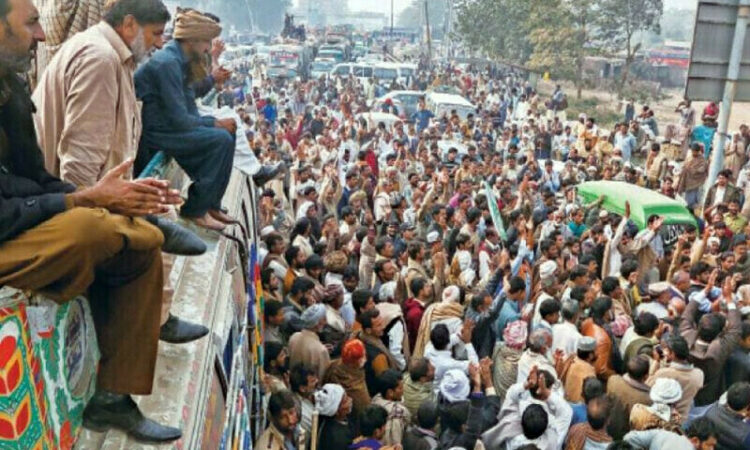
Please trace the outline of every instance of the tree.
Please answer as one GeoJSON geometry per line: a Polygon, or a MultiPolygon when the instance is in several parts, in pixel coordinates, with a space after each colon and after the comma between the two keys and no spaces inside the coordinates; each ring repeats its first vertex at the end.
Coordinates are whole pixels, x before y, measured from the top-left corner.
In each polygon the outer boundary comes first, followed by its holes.
{"type": "Polygon", "coordinates": [[[595,0],[536,0],[529,16],[526,27],[529,31],[529,39],[533,49],[528,64],[530,68],[550,72],[553,76],[573,80],[577,90],[577,97],[580,98],[583,84],[583,70],[585,58],[592,46],[592,24],[597,10],[595,0]]]}
{"type": "Polygon", "coordinates": [[[549,72],[554,78],[575,79],[577,72],[578,40],[571,11],[564,7],[563,0],[538,0],[531,12],[527,25],[529,32],[529,40],[533,47],[533,51],[528,62],[529,68],[544,72],[549,72]]]}
{"type": "Polygon", "coordinates": [[[479,50],[489,57],[518,64],[525,64],[531,53],[532,47],[528,37],[526,22],[534,2],[526,0],[456,0],[456,22],[454,30],[457,37],[461,39],[467,47],[474,51],[479,50]]]}
{"type": "Polygon", "coordinates": [[[643,36],[645,32],[660,33],[660,23],[663,12],[663,0],[600,0],[600,9],[597,20],[596,40],[612,54],[625,53],[625,63],[622,73],[620,82],[617,87],[620,94],[628,79],[630,68],[642,44],[636,37],[643,36]]]}

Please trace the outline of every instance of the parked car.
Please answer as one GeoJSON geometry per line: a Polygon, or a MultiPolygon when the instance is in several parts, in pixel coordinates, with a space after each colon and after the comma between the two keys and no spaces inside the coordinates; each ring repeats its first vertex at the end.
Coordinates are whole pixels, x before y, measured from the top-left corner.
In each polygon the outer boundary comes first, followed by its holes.
{"type": "Polygon", "coordinates": [[[311,63],[310,74],[311,78],[318,79],[322,76],[328,76],[331,71],[337,62],[331,58],[317,58],[311,63]]]}
{"type": "Polygon", "coordinates": [[[421,91],[397,90],[399,91],[392,91],[381,97],[375,100],[373,107],[376,110],[385,103],[386,99],[391,99],[404,117],[408,120],[418,109],[418,103],[419,99],[424,97],[425,93],[421,91]]]}
{"type": "Polygon", "coordinates": [[[462,120],[465,120],[469,114],[476,114],[476,106],[471,103],[462,96],[453,94],[446,94],[434,92],[428,92],[426,96],[426,105],[429,110],[431,110],[436,117],[440,117],[444,113],[449,113],[454,110],[462,120]]]}
{"type": "Polygon", "coordinates": [[[365,64],[355,63],[346,63],[342,64],[338,64],[331,70],[330,74],[332,77],[339,76],[343,78],[348,77],[351,75],[357,77],[360,83],[365,84],[368,80],[374,76],[374,71],[373,67],[365,64]]]}

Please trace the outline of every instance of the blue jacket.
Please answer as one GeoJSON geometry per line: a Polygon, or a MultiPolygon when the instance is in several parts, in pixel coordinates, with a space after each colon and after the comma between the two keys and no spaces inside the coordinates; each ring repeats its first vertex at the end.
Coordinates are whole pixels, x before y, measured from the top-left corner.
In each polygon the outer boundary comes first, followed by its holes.
{"type": "Polygon", "coordinates": [[[200,116],[195,103],[196,94],[189,79],[189,63],[183,54],[179,41],[173,40],[154,53],[152,57],[135,72],[135,84],[137,97],[143,101],[142,119],[144,135],[151,131],[160,132],[190,131],[198,127],[214,127],[215,118],[210,116],[200,116]]]}
{"type": "Polygon", "coordinates": [[[421,132],[427,128],[429,124],[429,120],[435,116],[431,111],[425,109],[423,110],[419,110],[412,115],[412,119],[416,122],[418,132],[421,132]]]}

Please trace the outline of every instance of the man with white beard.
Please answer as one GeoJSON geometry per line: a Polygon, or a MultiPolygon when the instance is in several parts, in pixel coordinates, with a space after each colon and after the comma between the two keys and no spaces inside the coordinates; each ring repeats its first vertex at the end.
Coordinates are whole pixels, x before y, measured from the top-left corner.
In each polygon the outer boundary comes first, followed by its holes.
{"type": "Polygon", "coordinates": [[[147,57],[152,48],[162,48],[164,28],[170,16],[161,0],[119,0],[114,2],[102,21],[65,42],[46,68],[32,97],[37,109],[35,120],[39,142],[44,153],[46,169],[52,174],[80,187],[92,186],[110,169],[136,156],[141,130],[140,107],[136,99],[133,77],[136,66],[147,57]]]}
{"type": "MultiPolygon", "coordinates": [[[[43,151],[47,172],[81,188],[94,186],[109,170],[135,158],[141,134],[141,109],[134,89],[134,72],[138,63],[146,59],[152,49],[162,47],[164,29],[170,15],[161,0],[115,0],[105,13],[102,21],[65,42],[47,66],[32,97],[37,110],[34,119],[40,146],[43,151]]],[[[162,231],[165,239],[162,251],[173,254],[196,255],[206,251],[206,244],[191,231],[162,217],[147,215],[146,219],[162,231]]],[[[163,297],[160,340],[173,343],[185,343],[199,338],[209,333],[206,327],[181,320],[169,313],[172,289],[167,288],[163,297]]],[[[130,168],[123,178],[128,179],[132,177],[130,168]]],[[[165,260],[166,267],[171,267],[171,260],[165,260]]]]}

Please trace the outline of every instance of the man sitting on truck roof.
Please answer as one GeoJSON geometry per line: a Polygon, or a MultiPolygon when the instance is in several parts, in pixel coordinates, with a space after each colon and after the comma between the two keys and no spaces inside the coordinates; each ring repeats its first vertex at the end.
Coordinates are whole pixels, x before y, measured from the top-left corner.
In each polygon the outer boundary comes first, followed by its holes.
{"type": "Polygon", "coordinates": [[[0,170],[0,284],[41,294],[61,304],[88,292],[101,355],[97,380],[97,392],[84,411],[84,425],[97,429],[122,428],[134,438],[156,442],[168,442],[182,437],[179,429],[161,425],[144,417],[130,395],[149,395],[152,389],[158,347],[163,279],[161,248],[164,238],[158,229],[140,217],[147,214],[163,212],[168,205],[179,203],[179,193],[169,189],[166,182],[158,180],[127,181],[121,178],[133,164],[128,161],[113,168],[91,187],[79,189],[52,176],[45,170],[32,119],[33,105],[22,80],[15,74],[28,72],[31,52],[45,36],[39,22],[39,13],[30,0],[0,0],[0,170]]]}

